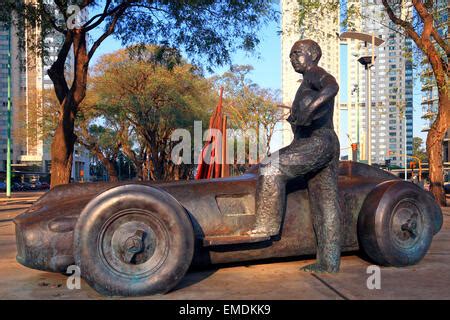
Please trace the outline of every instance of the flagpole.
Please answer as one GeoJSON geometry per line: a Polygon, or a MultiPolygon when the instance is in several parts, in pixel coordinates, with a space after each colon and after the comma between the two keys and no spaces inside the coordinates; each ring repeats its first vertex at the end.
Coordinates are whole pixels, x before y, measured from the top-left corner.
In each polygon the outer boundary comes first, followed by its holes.
{"type": "Polygon", "coordinates": [[[9,27],[8,46],[8,91],[7,114],[7,149],[6,182],[6,195],[9,199],[11,196],[11,39],[12,33],[11,31],[12,27],[11,23],[9,27]]]}

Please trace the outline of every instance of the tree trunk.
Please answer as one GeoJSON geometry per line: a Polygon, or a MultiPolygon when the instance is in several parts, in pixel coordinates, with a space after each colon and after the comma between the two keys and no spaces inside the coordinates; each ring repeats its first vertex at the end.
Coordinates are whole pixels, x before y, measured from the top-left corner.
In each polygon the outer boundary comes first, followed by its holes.
{"type": "MultiPolygon", "coordinates": [[[[61,184],[66,184],[70,182],[74,147],[77,137],[74,133],[74,124],[79,105],[85,97],[87,81],[87,75],[89,60],[87,52],[86,33],[77,29],[72,32],[73,43],[74,65],[74,77],[72,86],[61,102],[61,109],[59,121],[51,147],[51,188],[61,184]]],[[[57,86],[55,86],[55,90],[58,94],[57,86]]],[[[61,79],[53,82],[58,83],[61,79]]]]}
{"type": "Polygon", "coordinates": [[[66,184],[70,182],[72,168],[74,145],[77,138],[74,132],[74,122],[75,116],[71,110],[72,108],[68,105],[72,102],[68,100],[64,100],[62,108],[65,110],[60,117],[51,146],[51,188],[61,184],[66,184]]]}
{"type": "Polygon", "coordinates": [[[443,187],[444,183],[443,176],[443,160],[442,153],[444,137],[450,121],[450,102],[447,91],[444,87],[442,90],[439,90],[439,108],[443,112],[439,112],[436,119],[430,129],[428,133],[426,146],[429,162],[429,167],[430,189],[438,203],[442,206],[446,206],[446,202],[445,193],[443,187]]]}
{"type": "Polygon", "coordinates": [[[114,165],[114,160],[111,161],[109,158],[105,157],[103,153],[97,148],[92,149],[92,150],[97,157],[102,163],[106,169],[108,174],[109,180],[111,182],[115,182],[119,181],[117,171],[114,165]]]}
{"type": "Polygon", "coordinates": [[[111,182],[115,182],[119,181],[117,172],[113,163],[107,159],[104,159],[107,161],[102,162],[106,168],[108,173],[110,183],[111,182]]]}

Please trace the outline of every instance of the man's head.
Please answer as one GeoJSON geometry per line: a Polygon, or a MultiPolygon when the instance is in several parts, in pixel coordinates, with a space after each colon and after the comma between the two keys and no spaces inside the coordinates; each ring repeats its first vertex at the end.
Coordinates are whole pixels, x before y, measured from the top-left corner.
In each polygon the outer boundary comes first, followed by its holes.
{"type": "Polygon", "coordinates": [[[322,54],[320,46],[313,40],[306,39],[297,41],[293,46],[290,53],[290,57],[291,63],[295,71],[302,74],[310,67],[317,64],[320,59],[322,54]]]}

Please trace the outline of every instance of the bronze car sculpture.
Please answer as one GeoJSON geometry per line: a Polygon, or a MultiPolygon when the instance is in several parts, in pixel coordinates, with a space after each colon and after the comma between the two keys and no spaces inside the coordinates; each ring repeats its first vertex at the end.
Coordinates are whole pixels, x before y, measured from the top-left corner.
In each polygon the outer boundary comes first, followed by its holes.
{"type": "MultiPolygon", "coordinates": [[[[262,239],[245,236],[255,222],[255,189],[257,176],[253,168],[242,176],[218,179],[172,182],[135,182],[71,184],[57,187],[43,196],[31,207],[15,219],[17,242],[17,261],[30,268],[63,273],[69,266],[75,264],[80,267],[82,277],[101,294],[129,296],[164,293],[175,287],[191,266],[258,260],[269,258],[300,256],[314,254],[316,249],[311,220],[308,193],[305,182],[300,179],[290,182],[287,187],[287,203],[281,229],[278,235],[262,239]]],[[[427,252],[433,236],[440,230],[443,221],[441,210],[430,193],[411,183],[399,179],[385,171],[360,163],[345,161],[339,165],[339,202],[342,212],[342,252],[362,250],[378,265],[408,266],[419,262],[427,252]]]]}

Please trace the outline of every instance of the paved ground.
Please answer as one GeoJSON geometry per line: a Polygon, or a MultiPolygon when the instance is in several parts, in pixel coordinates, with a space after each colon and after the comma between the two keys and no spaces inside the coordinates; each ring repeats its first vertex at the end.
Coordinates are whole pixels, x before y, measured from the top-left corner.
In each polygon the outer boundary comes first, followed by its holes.
{"type": "MultiPolygon", "coordinates": [[[[313,275],[299,271],[299,267],[311,262],[310,260],[285,261],[246,266],[236,266],[188,273],[176,289],[168,294],[149,297],[145,299],[267,299],[273,300],[280,299],[450,299],[450,208],[444,208],[444,229],[435,237],[430,251],[421,263],[415,266],[406,268],[381,268],[381,289],[368,290],[366,282],[369,276],[366,272],[369,263],[357,256],[345,256],[342,260],[342,271],[335,275],[313,275]]],[[[15,260],[15,241],[13,223],[9,220],[34,200],[37,194],[31,197],[25,194],[6,203],[0,197],[0,299],[105,299],[83,282],[81,290],[70,290],[66,288],[67,276],[33,270],[20,266],[15,260]]]]}

